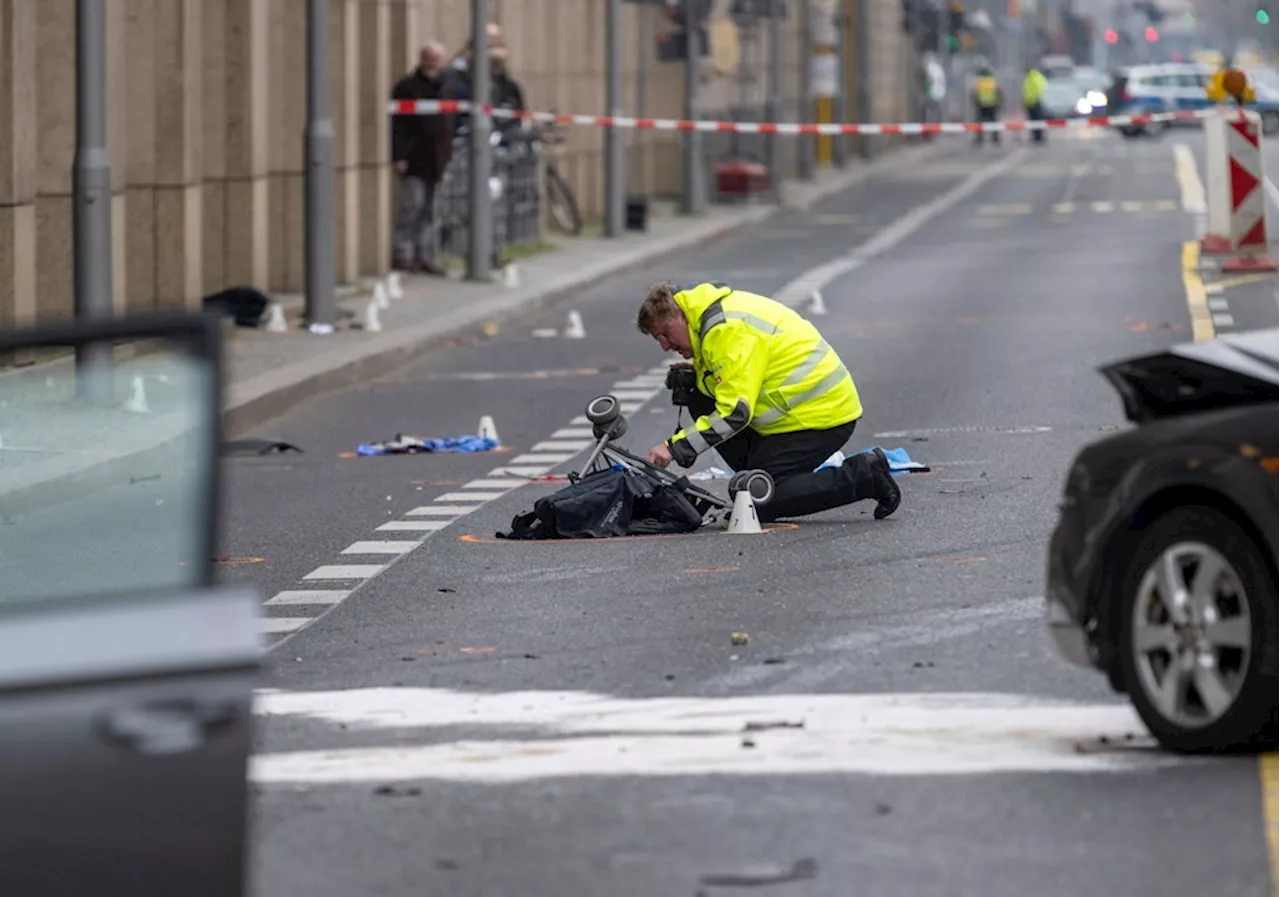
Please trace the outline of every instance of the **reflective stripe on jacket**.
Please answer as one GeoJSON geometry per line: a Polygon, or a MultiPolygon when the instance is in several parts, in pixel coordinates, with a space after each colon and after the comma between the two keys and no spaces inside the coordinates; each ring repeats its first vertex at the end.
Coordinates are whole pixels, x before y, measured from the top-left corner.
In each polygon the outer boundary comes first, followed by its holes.
{"type": "Polygon", "coordinates": [[[999,105],[999,86],[995,78],[990,76],[983,76],[977,80],[974,90],[975,100],[980,107],[987,108],[999,105]]]}
{"type": "Polygon", "coordinates": [[[676,289],[674,298],[689,323],[694,366],[700,391],[716,400],[716,412],[699,418],[667,441],[674,460],[684,467],[691,466],[698,455],[749,427],[763,435],[809,429],[829,429],[860,418],[863,410],[853,378],[837,354],[811,323],[783,304],[763,296],[736,290],[723,284],[706,282],[676,289]]]}
{"type": "Polygon", "coordinates": [[[1047,79],[1038,70],[1032,69],[1027,74],[1024,80],[1022,90],[1024,106],[1029,107],[1041,102],[1047,85],[1047,79]]]}

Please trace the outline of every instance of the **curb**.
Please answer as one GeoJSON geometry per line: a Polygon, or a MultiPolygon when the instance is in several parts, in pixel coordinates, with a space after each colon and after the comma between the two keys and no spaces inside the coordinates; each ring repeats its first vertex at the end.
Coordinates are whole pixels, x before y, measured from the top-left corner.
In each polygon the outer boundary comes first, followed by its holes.
{"type": "Polygon", "coordinates": [[[908,165],[921,163],[949,148],[946,141],[902,147],[865,162],[855,158],[853,166],[823,183],[784,182],[781,202],[765,206],[753,206],[677,234],[647,242],[617,257],[575,270],[548,284],[506,292],[469,304],[447,316],[409,326],[360,345],[332,351],[228,387],[225,396],[223,415],[224,436],[234,438],[287,412],[304,400],[385,374],[413,360],[419,354],[486,322],[503,321],[550,307],[608,277],[632,272],[677,252],[701,248],[786,211],[807,211],[819,202],[854,187],[892,163],[908,165]]]}

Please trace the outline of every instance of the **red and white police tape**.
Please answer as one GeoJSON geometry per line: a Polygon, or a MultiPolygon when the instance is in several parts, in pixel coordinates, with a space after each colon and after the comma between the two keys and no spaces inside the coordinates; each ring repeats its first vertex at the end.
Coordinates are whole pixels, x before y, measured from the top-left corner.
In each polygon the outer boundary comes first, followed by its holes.
{"type": "MultiPolygon", "coordinates": [[[[1078,127],[1108,127],[1144,124],[1180,120],[1197,120],[1216,114],[1214,109],[1034,121],[1014,120],[994,122],[915,122],[872,124],[850,123],[777,123],[666,119],[506,110],[486,104],[481,109],[491,117],[560,124],[677,131],[752,133],[797,135],[895,134],[908,135],[955,134],[985,132],[1018,132],[1039,129],[1060,129],[1078,127]]],[[[471,111],[472,105],[469,101],[443,100],[392,100],[388,110],[395,115],[447,114],[471,111]]]]}

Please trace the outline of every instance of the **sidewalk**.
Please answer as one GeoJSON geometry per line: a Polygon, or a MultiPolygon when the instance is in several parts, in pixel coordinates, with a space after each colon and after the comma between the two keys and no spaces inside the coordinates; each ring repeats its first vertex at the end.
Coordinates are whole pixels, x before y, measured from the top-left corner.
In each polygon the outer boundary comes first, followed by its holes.
{"type": "MultiPolygon", "coordinates": [[[[852,158],[845,169],[820,169],[811,182],[784,182],[780,204],[711,206],[703,217],[651,216],[648,231],[615,238],[567,238],[553,242],[556,248],[518,262],[519,286],[417,276],[402,277],[404,296],[380,311],[381,332],[369,332],[362,327],[373,283],[341,291],[338,301],[341,316],[333,334],[315,336],[298,325],[304,307],[301,296],[279,297],[289,324],[288,333],[228,326],[225,347],[223,438],[235,438],[313,396],[383,374],[464,331],[547,306],[612,275],[653,264],[676,252],[701,247],[788,209],[804,210],[882,170],[920,165],[955,145],[946,140],[896,149],[868,162],[852,158]]],[[[73,497],[94,483],[109,485],[146,473],[150,465],[173,463],[173,451],[152,451],[173,444],[171,432],[157,438],[157,424],[142,415],[109,415],[116,425],[96,432],[93,454],[69,451],[35,464],[11,465],[0,489],[0,518],[73,497]]],[[[44,379],[51,367],[70,364],[62,360],[0,376],[44,379]]]]}

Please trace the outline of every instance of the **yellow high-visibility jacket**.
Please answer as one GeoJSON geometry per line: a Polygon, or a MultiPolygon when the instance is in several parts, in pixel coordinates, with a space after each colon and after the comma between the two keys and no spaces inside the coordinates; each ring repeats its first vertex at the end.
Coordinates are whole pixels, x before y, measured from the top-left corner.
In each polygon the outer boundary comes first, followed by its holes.
{"type": "Polygon", "coordinates": [[[1001,101],[999,85],[996,79],[990,76],[982,76],[977,79],[974,89],[974,97],[978,106],[982,108],[989,108],[998,107],[1001,101]]]}
{"type": "Polygon", "coordinates": [[[676,288],[674,298],[689,323],[694,366],[700,392],[716,400],[716,412],[701,417],[666,441],[674,460],[683,467],[692,466],[698,455],[749,427],[763,435],[810,429],[829,429],[860,418],[863,410],[852,376],[839,357],[814,326],[795,311],[774,300],[717,283],[705,282],[676,288]]]}

